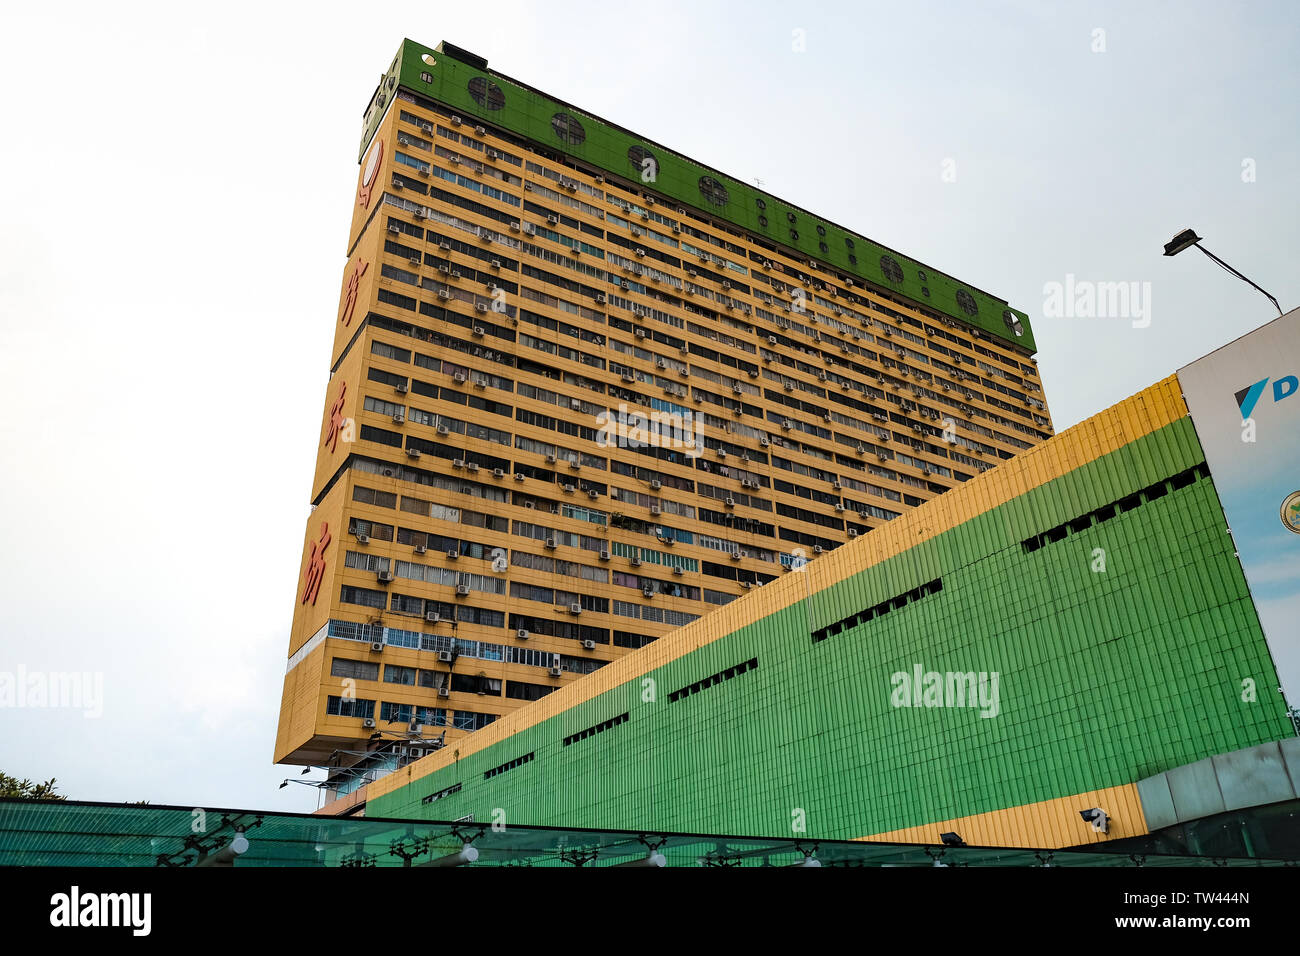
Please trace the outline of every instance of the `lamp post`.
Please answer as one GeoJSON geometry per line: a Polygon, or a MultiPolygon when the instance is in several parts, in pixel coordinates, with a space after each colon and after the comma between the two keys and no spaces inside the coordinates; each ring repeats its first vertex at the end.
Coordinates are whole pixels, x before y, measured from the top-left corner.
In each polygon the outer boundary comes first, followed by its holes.
{"type": "Polygon", "coordinates": [[[1263,294],[1271,302],[1282,316],[1283,313],[1277,300],[1268,292],[1222,260],[1200,244],[1202,240],[1192,229],[1185,229],[1173,237],[1164,247],[1164,256],[1174,256],[1192,246],[1196,247],[1218,265],[1226,271],[1244,281],[1263,294]]]}

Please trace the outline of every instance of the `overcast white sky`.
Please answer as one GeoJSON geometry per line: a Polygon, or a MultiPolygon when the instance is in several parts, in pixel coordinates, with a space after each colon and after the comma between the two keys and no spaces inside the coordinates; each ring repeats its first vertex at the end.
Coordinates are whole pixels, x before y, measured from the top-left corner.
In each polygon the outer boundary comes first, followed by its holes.
{"type": "Polygon", "coordinates": [[[270,762],[353,190],[361,110],[404,36],[433,45],[444,38],[486,56],[492,67],[829,217],[1003,298],[1032,316],[1048,402],[1061,429],[1147,385],[1275,315],[1265,299],[1194,252],[1162,259],[1161,244],[1185,225],[1290,308],[1300,303],[1300,152],[1296,3],[766,2],[562,3],[467,4],[356,3],[180,5],[10,4],[0,34],[0,99],[8,131],[0,158],[0,449],[0,670],[102,672],[103,716],[29,707],[0,709],[0,771],[58,781],[72,797],[301,810],[315,808],[314,790],[276,787],[288,772],[270,762]],[[1150,283],[1150,318],[1044,318],[1046,284],[1085,281],[1150,283]]]}

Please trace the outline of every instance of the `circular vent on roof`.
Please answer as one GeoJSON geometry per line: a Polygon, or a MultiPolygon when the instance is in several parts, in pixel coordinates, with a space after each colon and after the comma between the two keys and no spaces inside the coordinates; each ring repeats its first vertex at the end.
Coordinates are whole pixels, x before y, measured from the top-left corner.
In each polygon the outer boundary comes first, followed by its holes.
{"type": "Polygon", "coordinates": [[[725,206],[729,200],[729,194],[724,185],[712,177],[704,176],[699,179],[698,186],[701,194],[706,201],[715,206],[725,206]]]}
{"type": "Polygon", "coordinates": [[[888,255],[883,255],[880,260],[880,266],[882,273],[887,280],[893,283],[900,283],[904,280],[904,275],[901,267],[898,262],[888,255]]]}
{"type": "Polygon", "coordinates": [[[499,110],[504,107],[505,100],[504,93],[498,85],[483,77],[474,77],[468,81],[468,92],[476,104],[488,110],[499,110]]]}
{"type": "Polygon", "coordinates": [[[551,126],[557,137],[563,142],[569,145],[580,145],[585,141],[586,135],[584,127],[576,118],[566,113],[556,113],[551,120],[551,126]]]}
{"type": "Polygon", "coordinates": [[[1022,336],[1024,333],[1024,328],[1020,320],[1013,312],[1008,309],[1003,311],[1003,320],[1009,330],[1010,330],[1017,336],[1022,336]]]}
{"type": "Polygon", "coordinates": [[[959,289],[956,294],[956,300],[958,305],[965,314],[972,317],[978,315],[978,306],[973,296],[966,289],[959,289]]]}
{"type": "Polygon", "coordinates": [[[627,154],[630,163],[637,171],[643,181],[652,182],[657,179],[658,169],[658,162],[655,156],[645,147],[638,145],[630,147],[627,154]]]}

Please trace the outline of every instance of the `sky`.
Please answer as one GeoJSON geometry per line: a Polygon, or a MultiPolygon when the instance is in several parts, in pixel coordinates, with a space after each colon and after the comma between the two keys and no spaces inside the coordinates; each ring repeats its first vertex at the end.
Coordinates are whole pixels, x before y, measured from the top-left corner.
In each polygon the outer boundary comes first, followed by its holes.
{"type": "Polygon", "coordinates": [[[0,99],[9,132],[0,155],[0,264],[0,674],[79,675],[77,706],[0,705],[0,770],[19,777],[52,778],[71,798],[291,810],[315,809],[315,789],[278,784],[299,771],[270,764],[355,181],[362,110],[402,39],[452,42],[486,57],[491,67],[733,175],[1000,297],[1030,314],[1046,396],[1058,431],[1116,402],[1276,315],[1268,300],[1193,250],[1165,259],[1161,246],[1183,227],[1291,308],[1299,305],[1300,189],[1300,7],[1293,3],[737,2],[415,4],[385,3],[74,4],[51,2],[10,6],[0,38],[0,99]],[[1088,309],[1086,292],[1102,283],[1133,283],[1125,308],[1088,309]]]}

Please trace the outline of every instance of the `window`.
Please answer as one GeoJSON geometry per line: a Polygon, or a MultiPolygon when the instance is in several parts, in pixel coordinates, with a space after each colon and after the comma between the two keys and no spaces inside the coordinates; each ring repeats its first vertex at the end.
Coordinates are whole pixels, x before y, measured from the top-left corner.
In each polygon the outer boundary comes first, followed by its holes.
{"type": "Polygon", "coordinates": [[[416,668],[388,664],[384,669],[384,682],[412,686],[416,683],[416,668]]]}
{"type": "Polygon", "coordinates": [[[381,704],[381,721],[411,723],[414,717],[412,705],[387,702],[381,704]]]}
{"type": "Polygon", "coordinates": [[[331,675],[336,677],[363,680],[378,680],[379,672],[379,665],[375,663],[339,658],[334,658],[331,667],[331,675]]]}
{"type": "Polygon", "coordinates": [[[495,111],[503,108],[505,100],[504,93],[498,85],[483,77],[473,77],[468,84],[468,92],[475,103],[486,109],[495,111]]]}
{"type": "Polygon", "coordinates": [[[374,713],[374,701],[334,696],[328,696],[327,701],[327,714],[334,716],[360,718],[372,718],[374,713]]]}
{"type": "Polygon", "coordinates": [[[729,193],[722,183],[712,177],[704,176],[698,180],[698,188],[705,201],[714,206],[725,206],[729,201],[729,193]]]}
{"type": "Polygon", "coordinates": [[[551,120],[551,127],[556,136],[564,143],[571,145],[580,145],[585,141],[586,135],[584,127],[575,117],[566,113],[556,113],[551,120]]]}
{"type": "Polygon", "coordinates": [[[644,182],[654,182],[657,178],[659,165],[656,157],[645,147],[638,145],[630,147],[627,154],[630,163],[637,171],[644,182]]]}

